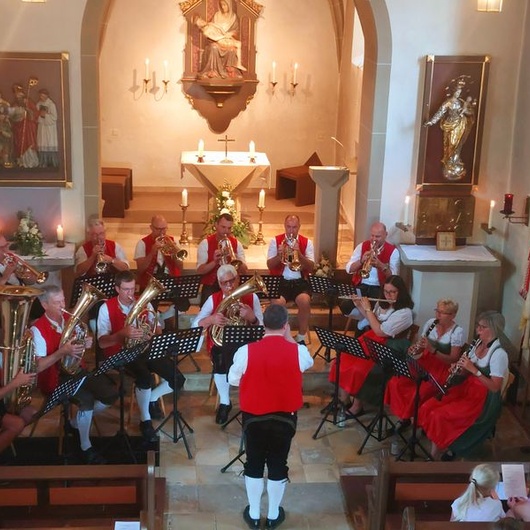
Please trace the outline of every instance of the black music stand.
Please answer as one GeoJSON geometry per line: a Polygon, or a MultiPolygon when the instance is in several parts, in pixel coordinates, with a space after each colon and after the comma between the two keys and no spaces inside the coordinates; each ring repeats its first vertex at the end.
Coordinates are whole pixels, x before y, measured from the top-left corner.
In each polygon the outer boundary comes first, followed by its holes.
{"type": "Polygon", "coordinates": [[[157,428],[156,432],[161,432],[172,439],[173,443],[177,443],[181,439],[183,440],[189,460],[193,458],[184,431],[184,427],[188,428],[189,433],[193,434],[193,430],[183,417],[178,409],[177,404],[178,390],[176,386],[178,370],[177,366],[179,363],[178,356],[187,356],[191,352],[195,352],[203,330],[202,326],[189,329],[155,336],[151,339],[150,343],[149,360],[159,359],[171,354],[173,360],[175,388],[173,388],[173,410],[166,417],[157,428]],[[162,427],[173,417],[173,432],[172,436],[165,432],[162,427]]]}
{"type": "MultiPolygon", "coordinates": [[[[314,327],[315,331],[323,346],[330,349],[334,349],[336,353],[335,362],[335,380],[333,396],[331,402],[322,410],[326,412],[317,429],[313,435],[313,439],[317,439],[318,435],[324,423],[328,422],[334,425],[338,424],[337,416],[341,405],[339,398],[339,384],[341,355],[345,353],[365,359],[368,359],[358,340],[352,337],[349,337],[324,328],[314,327]],[[333,419],[328,419],[331,414],[333,419]]],[[[361,426],[365,427],[356,416],[348,415],[345,419],[355,419],[361,426]]]]}
{"type": "Polygon", "coordinates": [[[82,292],[83,286],[84,283],[88,283],[99,290],[109,298],[116,296],[117,293],[115,287],[115,275],[110,273],[101,274],[87,277],[88,276],[81,276],[75,279],[71,294],[70,307],[74,307],[78,300],[82,292]]]}
{"type": "MultiPolygon", "coordinates": [[[[255,293],[260,300],[267,299],[275,299],[279,298],[279,291],[281,276],[277,275],[260,275],[260,277],[263,281],[267,289],[267,294],[260,292],[255,293]]],[[[242,284],[254,277],[254,275],[240,275],[240,284],[242,284]]]]}
{"type": "Polygon", "coordinates": [[[128,349],[123,349],[106,359],[95,371],[92,375],[95,376],[101,375],[112,369],[117,369],[119,373],[119,390],[120,418],[119,429],[114,438],[119,442],[121,448],[125,448],[129,454],[133,463],[137,463],[131,444],[129,436],[125,429],[124,397],[125,393],[124,383],[125,381],[125,366],[142,355],[149,346],[149,342],[145,342],[128,349]]]}
{"type": "MultiPolygon", "coordinates": [[[[380,442],[384,440],[388,437],[386,432],[390,423],[392,431],[396,432],[396,425],[386,413],[384,405],[384,392],[388,380],[395,375],[400,375],[411,378],[406,359],[397,352],[385,345],[365,337],[364,340],[369,352],[369,356],[375,363],[381,367],[383,375],[383,380],[377,414],[371,421],[368,426],[364,426],[367,432],[366,436],[357,453],[361,454],[369,438],[372,437],[380,442]],[[383,432],[383,421],[385,424],[386,430],[383,432]]],[[[399,432],[397,432],[402,441],[407,443],[406,438],[399,432]]]]}

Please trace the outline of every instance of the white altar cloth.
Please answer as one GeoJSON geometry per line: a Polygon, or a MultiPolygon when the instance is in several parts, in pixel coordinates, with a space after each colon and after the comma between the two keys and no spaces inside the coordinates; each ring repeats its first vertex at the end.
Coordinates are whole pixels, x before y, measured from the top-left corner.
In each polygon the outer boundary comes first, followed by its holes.
{"type": "Polygon", "coordinates": [[[480,245],[472,245],[459,247],[452,251],[438,251],[435,246],[421,245],[400,245],[401,251],[408,260],[415,261],[464,261],[487,262],[498,262],[497,258],[485,247],[480,245]]]}
{"type": "Polygon", "coordinates": [[[267,181],[267,185],[270,189],[270,163],[265,153],[255,153],[255,162],[250,162],[250,156],[248,152],[228,152],[228,158],[232,163],[221,163],[225,156],[225,151],[204,151],[204,162],[197,162],[198,155],[196,151],[183,151],[181,155],[181,179],[187,171],[215,196],[218,191],[226,182],[232,186],[232,195],[236,195],[246,188],[254,178],[261,178],[267,181]]]}

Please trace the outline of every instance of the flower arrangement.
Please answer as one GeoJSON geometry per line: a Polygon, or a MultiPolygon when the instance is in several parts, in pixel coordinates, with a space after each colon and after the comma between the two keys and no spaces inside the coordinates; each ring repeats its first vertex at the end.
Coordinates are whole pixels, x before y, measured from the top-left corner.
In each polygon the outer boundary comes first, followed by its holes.
{"type": "Polygon", "coordinates": [[[225,183],[218,191],[215,197],[215,208],[206,225],[205,230],[206,235],[215,232],[215,224],[220,215],[227,213],[233,217],[234,221],[232,227],[232,234],[241,242],[244,247],[250,244],[252,233],[252,229],[249,222],[241,219],[239,214],[236,209],[236,203],[231,195],[232,189],[230,184],[225,183]]]}
{"type": "Polygon", "coordinates": [[[314,276],[332,278],[334,273],[334,270],[330,260],[324,251],[321,256],[320,260],[315,266],[314,276]]]}
{"type": "Polygon", "coordinates": [[[32,255],[40,257],[44,255],[43,248],[43,236],[39,229],[37,222],[33,219],[32,212],[29,208],[25,213],[21,211],[17,212],[17,217],[19,220],[19,225],[14,235],[12,248],[18,252],[18,254],[25,256],[32,255]]]}

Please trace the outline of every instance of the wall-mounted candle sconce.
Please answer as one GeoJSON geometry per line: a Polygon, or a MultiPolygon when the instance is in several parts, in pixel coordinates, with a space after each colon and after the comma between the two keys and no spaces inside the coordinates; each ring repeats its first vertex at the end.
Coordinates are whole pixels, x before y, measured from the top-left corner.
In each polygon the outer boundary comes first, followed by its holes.
{"type": "Polygon", "coordinates": [[[527,195],[525,199],[523,215],[521,216],[512,216],[516,212],[512,211],[514,194],[504,194],[504,204],[503,209],[499,212],[503,214],[503,218],[508,220],[511,224],[523,224],[529,226],[530,199],[530,196],[527,195]]]}
{"type": "MultiPolygon", "coordinates": [[[[291,73],[290,88],[290,94],[293,95],[295,94],[298,83],[297,81],[299,65],[298,63],[294,63],[292,67],[291,73]]],[[[272,67],[270,79],[271,79],[270,83],[272,88],[272,92],[274,93],[277,84],[277,65],[276,61],[272,61],[272,67]]]]}
{"type": "MultiPolygon", "coordinates": [[[[149,85],[152,81],[152,80],[156,81],[156,77],[151,77],[151,63],[149,58],[145,58],[144,63],[143,92],[147,94],[149,91],[149,85]]],[[[162,80],[163,88],[163,92],[162,96],[168,92],[168,88],[170,81],[169,68],[169,64],[168,60],[163,60],[163,75],[162,80]]],[[[160,95],[157,99],[155,92],[158,92],[158,88],[155,84],[152,91],[155,96],[155,99],[159,100],[161,99],[160,95]],[[156,91],[153,89],[157,89],[156,91]]],[[[156,71],[153,70],[153,74],[156,76],[156,71]]]]}
{"type": "Polygon", "coordinates": [[[292,72],[291,87],[291,92],[294,96],[296,89],[297,85],[298,87],[297,76],[299,66],[298,63],[294,63],[292,72]]]}
{"type": "Polygon", "coordinates": [[[145,67],[144,80],[143,78],[144,89],[144,93],[148,93],[148,87],[150,80],[150,59],[146,58],[144,62],[145,67]]]}
{"type": "Polygon", "coordinates": [[[490,206],[488,219],[488,223],[481,223],[481,229],[485,231],[486,233],[491,234],[495,231],[495,229],[492,225],[493,219],[493,214],[496,203],[494,200],[490,200],[490,206]]]}

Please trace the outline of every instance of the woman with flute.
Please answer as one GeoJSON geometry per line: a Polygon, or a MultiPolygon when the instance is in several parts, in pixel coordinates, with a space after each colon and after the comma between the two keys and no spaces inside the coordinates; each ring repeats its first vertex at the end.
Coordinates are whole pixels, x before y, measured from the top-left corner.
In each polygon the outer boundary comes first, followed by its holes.
{"type": "MultiPolygon", "coordinates": [[[[459,305],[451,299],[439,299],[435,311],[435,317],[428,320],[423,327],[420,339],[408,349],[408,354],[416,358],[420,366],[442,385],[446,381],[450,365],[458,361],[465,341],[463,328],[455,323],[455,318],[459,305]]],[[[397,432],[409,427],[414,411],[414,400],[416,389],[416,381],[407,377],[398,376],[390,379],[387,385],[385,395],[385,402],[390,408],[393,414],[400,418],[396,426],[397,432]]],[[[422,381],[420,388],[420,404],[436,394],[436,387],[429,381],[422,381]]]]}
{"type": "MultiPolygon", "coordinates": [[[[412,308],[414,304],[401,277],[393,275],[386,279],[382,289],[385,302],[378,302],[372,311],[370,300],[366,297],[353,299],[355,305],[367,320],[370,328],[358,339],[366,352],[368,347],[364,344],[364,336],[381,343],[385,343],[390,339],[397,338],[411,326],[413,322],[412,308]]],[[[358,395],[362,388],[369,373],[376,364],[371,360],[359,358],[352,355],[342,355],[340,364],[339,381],[339,397],[348,414],[356,416],[363,412],[362,396],[358,395]],[[350,396],[354,396],[353,403],[350,396]]],[[[329,380],[335,383],[335,370],[333,365],[330,370],[329,380]]]]}
{"type": "Polygon", "coordinates": [[[455,455],[464,456],[490,435],[501,412],[501,393],[509,376],[507,351],[513,348],[503,331],[505,323],[504,317],[496,311],[486,311],[479,315],[476,327],[478,339],[467,354],[461,356],[455,366],[456,373],[466,377],[458,385],[453,375],[445,382],[446,395],[429,398],[419,409],[418,423],[431,442],[431,455],[434,460],[440,459],[451,460],[455,455]]]}

